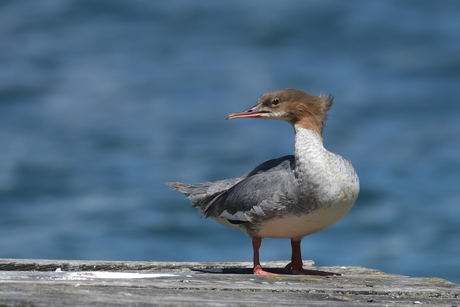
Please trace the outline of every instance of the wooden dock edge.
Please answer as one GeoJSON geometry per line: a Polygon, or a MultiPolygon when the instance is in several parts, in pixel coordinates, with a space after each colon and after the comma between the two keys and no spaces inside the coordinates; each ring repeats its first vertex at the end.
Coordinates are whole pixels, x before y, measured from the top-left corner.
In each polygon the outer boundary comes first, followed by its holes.
{"type": "MultiPolygon", "coordinates": [[[[418,304],[425,305],[460,306],[460,286],[440,278],[427,278],[392,275],[376,270],[359,267],[313,267],[313,261],[304,261],[313,269],[333,271],[344,275],[337,277],[283,275],[271,276],[256,276],[251,273],[251,263],[156,262],[50,260],[0,259],[0,306],[172,306],[338,306],[413,306],[418,304]]],[[[287,262],[263,262],[264,267],[278,273],[284,273],[282,268],[287,262]]]]}

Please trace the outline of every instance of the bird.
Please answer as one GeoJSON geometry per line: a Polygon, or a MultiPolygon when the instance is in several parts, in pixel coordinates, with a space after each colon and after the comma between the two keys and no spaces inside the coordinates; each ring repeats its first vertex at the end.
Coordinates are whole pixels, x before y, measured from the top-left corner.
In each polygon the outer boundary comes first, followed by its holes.
{"type": "Polygon", "coordinates": [[[279,275],[263,269],[260,262],[259,249],[264,238],[281,238],[290,239],[292,252],[290,261],[284,269],[292,274],[332,276],[341,275],[336,273],[304,269],[301,253],[301,240],[305,237],[325,229],[339,220],[350,211],[358,196],[360,187],[357,174],[351,163],[339,155],[324,148],[322,136],[323,126],[335,98],[331,95],[321,94],[317,96],[310,95],[301,90],[288,88],[268,92],[260,96],[255,105],[245,111],[228,115],[226,119],[250,118],[284,120],[293,126],[295,133],[294,155],[289,155],[265,161],[242,175],[234,178],[196,184],[188,184],[176,182],[166,182],[169,186],[185,195],[204,217],[211,218],[225,226],[241,230],[252,238],[253,254],[253,273],[257,275],[279,275]]]}

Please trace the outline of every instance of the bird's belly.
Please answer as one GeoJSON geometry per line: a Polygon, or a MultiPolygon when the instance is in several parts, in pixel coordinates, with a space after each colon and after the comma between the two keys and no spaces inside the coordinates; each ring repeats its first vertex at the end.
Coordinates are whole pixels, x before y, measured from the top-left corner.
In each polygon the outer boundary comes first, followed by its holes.
{"type": "Polygon", "coordinates": [[[330,226],[339,220],[350,210],[353,205],[354,201],[342,201],[342,202],[331,204],[326,204],[320,208],[314,211],[299,215],[289,214],[290,215],[279,216],[263,222],[257,228],[257,236],[264,238],[266,237],[275,238],[292,238],[303,237],[320,231],[330,226]]]}

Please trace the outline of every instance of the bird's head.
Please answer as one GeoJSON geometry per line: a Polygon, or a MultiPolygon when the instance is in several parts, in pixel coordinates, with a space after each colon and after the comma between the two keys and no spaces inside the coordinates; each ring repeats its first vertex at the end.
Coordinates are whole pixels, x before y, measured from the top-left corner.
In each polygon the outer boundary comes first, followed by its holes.
{"type": "Polygon", "coordinates": [[[327,119],[327,111],[331,108],[333,101],[333,96],[312,96],[300,90],[294,89],[283,89],[269,92],[260,96],[260,97],[254,106],[245,111],[228,115],[226,119],[245,118],[278,119],[286,121],[290,123],[295,127],[299,127],[316,131],[321,135],[325,120],[327,119]]]}

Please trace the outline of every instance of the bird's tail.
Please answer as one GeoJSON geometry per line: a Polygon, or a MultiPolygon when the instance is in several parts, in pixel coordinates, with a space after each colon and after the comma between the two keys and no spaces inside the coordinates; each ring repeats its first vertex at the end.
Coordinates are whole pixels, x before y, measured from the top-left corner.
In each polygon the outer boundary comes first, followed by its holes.
{"type": "Polygon", "coordinates": [[[194,186],[189,184],[182,183],[176,182],[166,182],[167,185],[180,192],[187,196],[187,197],[191,195],[194,189],[194,186]]]}

